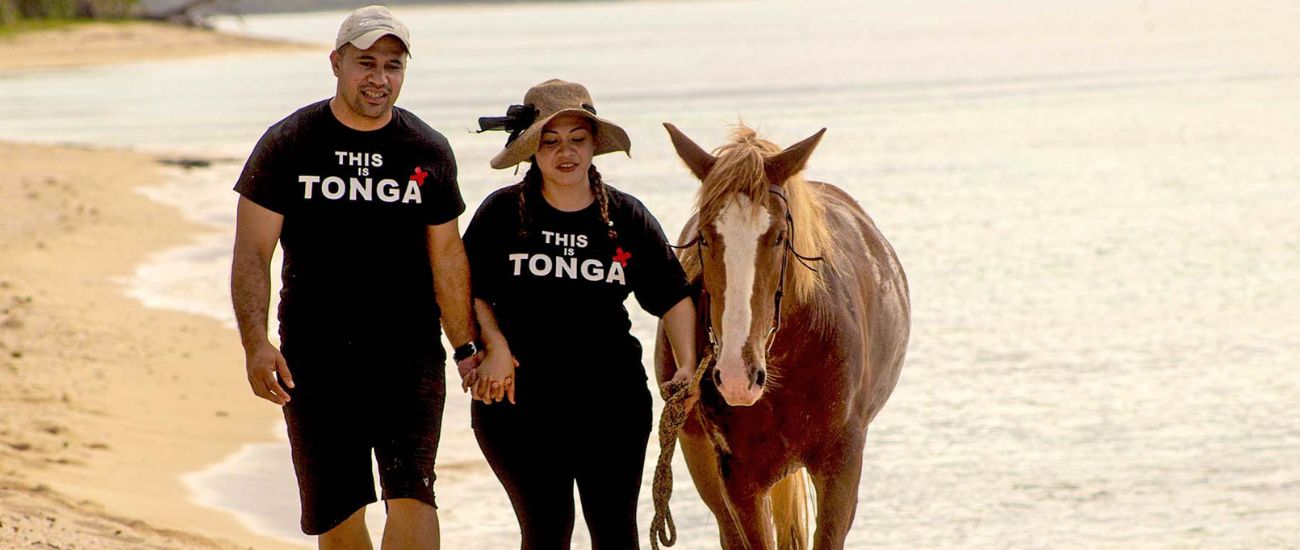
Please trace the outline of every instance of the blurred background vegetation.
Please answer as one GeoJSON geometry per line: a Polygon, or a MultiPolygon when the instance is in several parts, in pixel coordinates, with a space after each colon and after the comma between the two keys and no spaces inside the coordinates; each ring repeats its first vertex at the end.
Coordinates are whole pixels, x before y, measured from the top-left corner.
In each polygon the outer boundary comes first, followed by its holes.
{"type": "Polygon", "coordinates": [[[525,1],[529,0],[0,0],[0,36],[18,30],[55,27],[78,21],[126,19],[147,19],[201,27],[207,27],[206,17],[218,14],[243,14],[329,10],[346,10],[377,3],[390,5],[409,4],[438,4],[525,1]]]}
{"type": "Polygon", "coordinates": [[[0,0],[0,26],[7,27],[39,22],[68,21],[83,19],[121,19],[133,14],[138,0],[0,0]]]}

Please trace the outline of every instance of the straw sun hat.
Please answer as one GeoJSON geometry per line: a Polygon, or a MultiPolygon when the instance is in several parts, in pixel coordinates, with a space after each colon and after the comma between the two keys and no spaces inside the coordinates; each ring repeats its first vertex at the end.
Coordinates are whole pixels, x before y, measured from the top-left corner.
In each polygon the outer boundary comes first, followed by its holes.
{"type": "Polygon", "coordinates": [[[556,79],[552,79],[532,87],[525,93],[523,105],[511,105],[505,117],[483,117],[479,119],[481,131],[503,130],[512,132],[505,146],[491,161],[491,166],[496,169],[509,168],[527,160],[535,154],[538,149],[543,127],[556,116],[577,115],[591,120],[595,126],[595,156],[616,151],[624,151],[630,155],[630,141],[625,131],[618,125],[596,116],[596,111],[589,93],[583,85],[556,79]]]}

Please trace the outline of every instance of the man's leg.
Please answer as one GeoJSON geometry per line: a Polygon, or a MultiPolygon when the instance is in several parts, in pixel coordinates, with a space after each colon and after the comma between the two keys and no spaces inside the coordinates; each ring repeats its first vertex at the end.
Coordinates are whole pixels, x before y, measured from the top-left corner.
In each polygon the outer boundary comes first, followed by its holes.
{"type": "Polygon", "coordinates": [[[318,549],[323,550],[369,550],[373,548],[365,522],[365,507],[362,507],[341,523],[318,537],[318,549]]]}
{"type": "Polygon", "coordinates": [[[398,498],[386,501],[388,507],[387,518],[383,535],[382,550],[438,550],[440,542],[439,524],[436,508],[419,500],[408,498],[398,498]]]}
{"type": "Polygon", "coordinates": [[[438,549],[440,532],[433,488],[435,463],[445,399],[445,385],[442,361],[424,360],[411,363],[397,362],[382,365],[388,369],[385,379],[384,400],[377,405],[375,454],[377,459],[387,514],[382,543],[383,550],[416,549],[438,549]]]}
{"type": "Polygon", "coordinates": [[[372,474],[370,433],[374,428],[365,418],[363,405],[358,400],[355,384],[342,388],[331,379],[338,366],[332,361],[309,361],[295,355],[288,355],[289,364],[295,373],[296,388],[289,390],[293,399],[283,407],[300,495],[302,514],[301,526],[304,533],[319,536],[320,548],[370,548],[363,512],[367,504],[375,502],[374,481],[372,474]]]}

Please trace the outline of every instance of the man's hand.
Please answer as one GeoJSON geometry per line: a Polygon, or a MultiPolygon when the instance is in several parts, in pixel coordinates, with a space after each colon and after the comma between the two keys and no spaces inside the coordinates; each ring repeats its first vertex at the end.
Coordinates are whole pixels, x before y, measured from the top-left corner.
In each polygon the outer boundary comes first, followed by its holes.
{"type": "Polygon", "coordinates": [[[251,350],[246,350],[246,363],[247,377],[251,388],[257,396],[282,406],[289,402],[291,398],[285,386],[289,388],[294,388],[294,383],[286,361],[280,351],[267,342],[251,350]]]}
{"type": "Polygon", "coordinates": [[[463,392],[467,392],[470,387],[474,386],[477,379],[477,368],[484,358],[485,352],[480,351],[471,356],[456,362],[459,375],[462,381],[461,385],[463,392]]]}

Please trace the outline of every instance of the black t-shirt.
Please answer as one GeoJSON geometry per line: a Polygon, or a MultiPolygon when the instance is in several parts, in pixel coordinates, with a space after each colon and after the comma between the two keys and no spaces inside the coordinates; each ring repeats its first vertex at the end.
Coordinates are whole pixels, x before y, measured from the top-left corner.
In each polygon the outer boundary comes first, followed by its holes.
{"type": "Polygon", "coordinates": [[[249,200],[284,216],[280,239],[284,254],[279,320],[282,348],[300,353],[332,353],[338,351],[376,351],[403,356],[441,356],[438,321],[440,314],[434,294],[427,242],[427,228],[453,220],[464,211],[453,154],[445,137],[405,110],[394,108],[391,122],[377,131],[357,131],[338,122],[326,100],[304,107],[268,129],[255,147],[234,189],[249,200]]]}
{"type": "Polygon", "coordinates": [[[475,296],[492,304],[500,326],[521,366],[517,373],[521,393],[526,383],[546,387],[581,384],[583,380],[632,381],[644,388],[646,376],[641,363],[641,345],[630,333],[631,322],[623,302],[631,292],[644,310],[660,317],[689,293],[686,278],[657,221],[637,198],[609,188],[608,215],[618,235],[617,242],[611,242],[597,203],[575,213],[556,210],[536,190],[526,193],[529,216],[527,234],[520,236],[519,185],[495,191],[480,206],[464,235],[475,296]]]}

